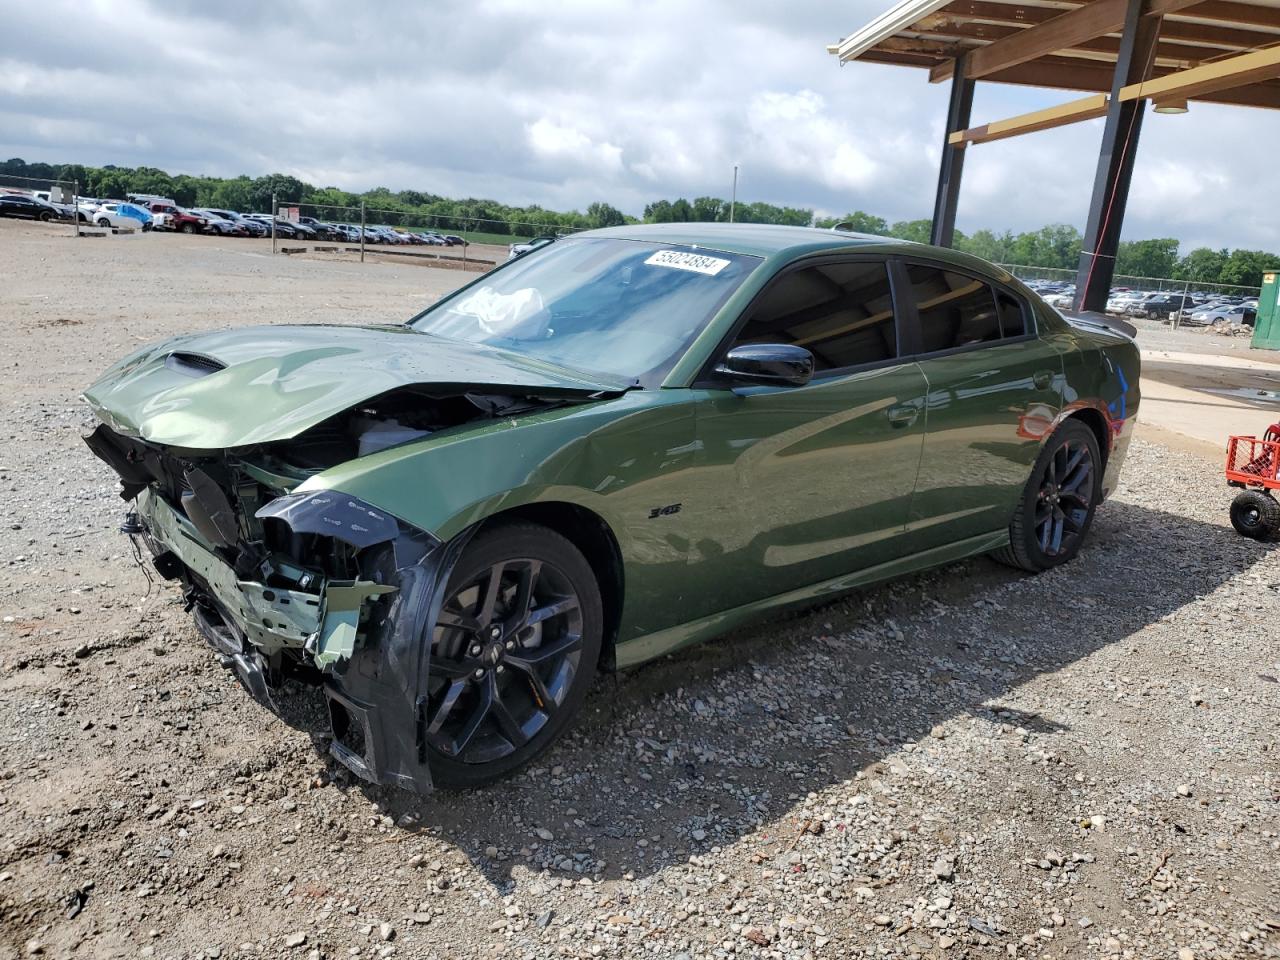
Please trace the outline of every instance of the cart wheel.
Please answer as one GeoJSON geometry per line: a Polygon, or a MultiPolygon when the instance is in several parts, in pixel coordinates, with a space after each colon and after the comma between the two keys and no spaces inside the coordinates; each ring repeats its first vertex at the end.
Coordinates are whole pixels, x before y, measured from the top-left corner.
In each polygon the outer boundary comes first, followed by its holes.
{"type": "Polygon", "coordinates": [[[1280,526],[1280,504],[1267,493],[1256,490],[1246,490],[1237,495],[1231,504],[1230,515],[1233,526],[1239,534],[1258,540],[1267,540],[1280,526]]]}

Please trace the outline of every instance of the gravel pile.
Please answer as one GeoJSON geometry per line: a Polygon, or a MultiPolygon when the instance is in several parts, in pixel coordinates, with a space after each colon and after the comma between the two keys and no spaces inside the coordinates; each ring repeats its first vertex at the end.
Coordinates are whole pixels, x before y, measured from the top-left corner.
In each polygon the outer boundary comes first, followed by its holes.
{"type": "MultiPolygon", "coordinates": [[[[1138,440],[1120,491],[1099,513],[1087,551],[1071,567],[1030,578],[980,559],[892,583],[752,628],[598,684],[577,729],[533,768],[494,789],[424,798],[366,786],[323,756],[315,698],[294,690],[283,721],[254,705],[196,637],[171,586],[149,585],[114,528],[121,510],[114,483],[81,446],[76,433],[87,420],[74,399],[105,350],[48,323],[33,293],[10,322],[23,332],[17,380],[5,385],[7,447],[0,457],[0,868],[0,955],[95,957],[754,958],[934,957],[1207,958],[1280,956],[1280,596],[1280,558],[1229,529],[1219,464],[1138,440]]],[[[302,319],[296,287],[264,282],[258,296],[280,306],[276,318],[302,319]]],[[[405,300],[415,276],[341,277],[379,288],[369,296],[405,300]]],[[[184,268],[210,285],[236,264],[201,249],[214,266],[184,268]]],[[[151,315],[144,326],[180,330],[183,321],[151,315]]],[[[233,311],[231,295],[208,309],[233,311]]]]}

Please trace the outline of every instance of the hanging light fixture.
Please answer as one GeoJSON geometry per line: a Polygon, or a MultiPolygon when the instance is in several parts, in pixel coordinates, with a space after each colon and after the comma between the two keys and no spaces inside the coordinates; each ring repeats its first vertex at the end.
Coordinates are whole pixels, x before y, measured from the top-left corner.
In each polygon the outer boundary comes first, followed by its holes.
{"type": "Polygon", "coordinates": [[[1155,101],[1153,105],[1153,109],[1155,113],[1164,114],[1186,114],[1189,110],[1188,102],[1186,98],[1170,98],[1162,100],[1155,101]]]}

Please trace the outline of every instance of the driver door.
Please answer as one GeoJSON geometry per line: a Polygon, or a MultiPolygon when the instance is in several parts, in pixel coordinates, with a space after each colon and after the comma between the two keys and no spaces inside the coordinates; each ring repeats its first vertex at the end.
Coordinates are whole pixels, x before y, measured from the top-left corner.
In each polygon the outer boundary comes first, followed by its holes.
{"type": "Polygon", "coordinates": [[[815,376],[806,386],[736,386],[710,378],[698,385],[695,407],[697,450],[693,484],[682,509],[690,538],[691,596],[700,597],[701,615],[709,615],[894,559],[908,518],[924,437],[925,378],[916,363],[902,359],[889,275],[883,258],[827,258],[784,274],[760,296],[723,352],[747,343],[787,343],[805,347],[815,356],[815,376]]]}

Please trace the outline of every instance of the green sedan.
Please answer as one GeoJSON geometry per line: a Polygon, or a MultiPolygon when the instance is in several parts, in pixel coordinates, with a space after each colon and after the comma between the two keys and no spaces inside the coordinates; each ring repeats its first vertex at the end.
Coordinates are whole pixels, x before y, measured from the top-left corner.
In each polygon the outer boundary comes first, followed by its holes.
{"type": "Polygon", "coordinates": [[[949,250],[841,232],[757,225],[673,224],[599,230],[556,240],[481,277],[399,326],[270,326],[185,336],[143,349],[110,368],[84,395],[102,422],[86,441],[119,474],[129,507],[122,530],[148,547],[158,573],[180,585],[200,631],[255,698],[271,707],[286,677],[316,686],[328,702],[333,755],[362,777],[415,790],[481,785],[525,765],[567,728],[598,673],[644,662],[779,608],[814,602],[876,581],[986,553],[1031,573],[1067,563],[1082,547],[1098,504],[1114,489],[1138,406],[1139,354],[1130,336],[1106,322],[1066,319],[1001,268],[949,250]]]}

